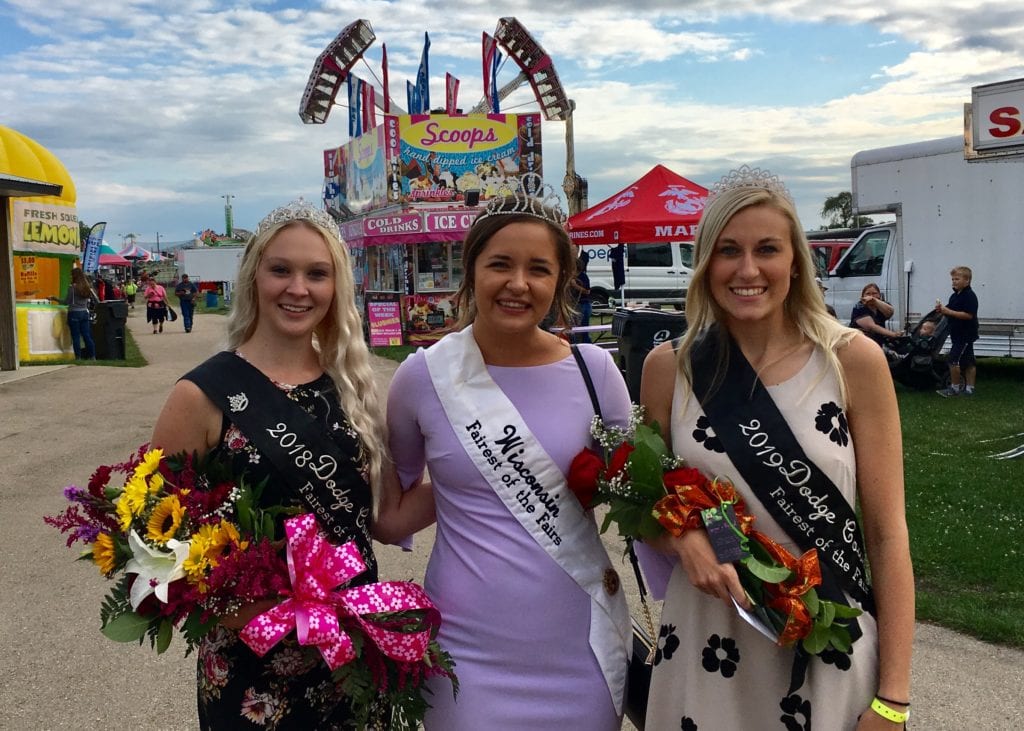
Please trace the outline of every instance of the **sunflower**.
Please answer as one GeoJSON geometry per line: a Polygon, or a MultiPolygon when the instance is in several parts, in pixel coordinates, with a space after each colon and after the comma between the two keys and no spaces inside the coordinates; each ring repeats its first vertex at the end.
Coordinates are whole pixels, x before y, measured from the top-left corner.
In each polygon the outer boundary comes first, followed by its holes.
{"type": "Polygon", "coordinates": [[[158,468],[164,452],[160,449],[149,450],[144,456],[142,460],[135,468],[134,475],[140,477],[144,477],[154,473],[158,468]]]}
{"type": "Polygon", "coordinates": [[[116,509],[122,530],[127,531],[133,518],[141,514],[146,504],[146,500],[149,490],[144,477],[132,476],[125,485],[121,495],[117,502],[116,509]]]}
{"type": "Polygon", "coordinates": [[[114,571],[115,567],[115,548],[113,539],[108,533],[100,533],[93,544],[92,551],[92,558],[104,575],[108,575],[114,571]]]}
{"type": "Polygon", "coordinates": [[[164,498],[155,506],[147,524],[147,538],[155,543],[162,545],[174,537],[181,525],[185,512],[176,495],[172,495],[164,498]]]}

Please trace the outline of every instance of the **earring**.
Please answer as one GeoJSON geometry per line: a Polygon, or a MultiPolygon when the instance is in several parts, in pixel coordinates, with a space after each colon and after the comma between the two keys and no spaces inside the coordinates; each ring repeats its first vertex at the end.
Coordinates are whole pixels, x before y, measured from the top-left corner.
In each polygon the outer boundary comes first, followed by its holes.
{"type": "Polygon", "coordinates": [[[794,279],[798,278],[798,273],[797,271],[793,271],[791,274],[791,278],[794,279]]]}

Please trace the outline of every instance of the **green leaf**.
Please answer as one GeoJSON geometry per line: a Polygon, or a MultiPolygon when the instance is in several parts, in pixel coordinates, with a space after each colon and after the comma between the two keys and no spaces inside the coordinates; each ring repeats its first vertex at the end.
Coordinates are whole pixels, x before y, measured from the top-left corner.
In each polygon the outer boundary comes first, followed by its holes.
{"type": "Polygon", "coordinates": [[[830,601],[821,602],[822,610],[822,615],[818,621],[827,627],[831,626],[835,617],[835,603],[830,601]]]}
{"type": "Polygon", "coordinates": [[[166,651],[170,644],[173,634],[173,625],[170,620],[165,618],[161,621],[156,640],[156,650],[157,654],[161,654],[166,651]]]}
{"type": "Polygon", "coordinates": [[[802,596],[802,600],[807,608],[810,615],[814,617],[818,615],[820,607],[819,599],[816,591],[812,587],[802,596]]]}
{"type": "Polygon", "coordinates": [[[272,538],[274,534],[274,520],[272,516],[264,514],[262,522],[261,535],[263,536],[272,538]]]}
{"type": "Polygon", "coordinates": [[[811,632],[802,640],[802,644],[805,650],[811,654],[816,655],[822,652],[828,645],[830,637],[829,628],[816,624],[812,628],[811,632]]]}
{"type": "Polygon", "coordinates": [[[756,604],[760,605],[764,604],[764,585],[760,580],[749,571],[740,570],[737,573],[742,586],[752,601],[756,604]]]}
{"type": "Polygon", "coordinates": [[[849,653],[851,648],[852,643],[849,632],[844,626],[835,624],[830,628],[829,639],[832,646],[836,649],[845,653],[849,653]]]}
{"type": "Polygon", "coordinates": [[[788,579],[793,574],[790,570],[782,566],[774,565],[763,563],[752,555],[745,558],[740,561],[752,574],[763,581],[770,583],[779,583],[788,579]]]}
{"type": "Polygon", "coordinates": [[[117,616],[100,629],[104,635],[117,642],[130,642],[139,641],[143,638],[151,620],[132,612],[117,616]]]}
{"type": "Polygon", "coordinates": [[[854,618],[862,614],[862,610],[840,603],[833,603],[833,608],[835,613],[835,617],[845,619],[854,618]]]}

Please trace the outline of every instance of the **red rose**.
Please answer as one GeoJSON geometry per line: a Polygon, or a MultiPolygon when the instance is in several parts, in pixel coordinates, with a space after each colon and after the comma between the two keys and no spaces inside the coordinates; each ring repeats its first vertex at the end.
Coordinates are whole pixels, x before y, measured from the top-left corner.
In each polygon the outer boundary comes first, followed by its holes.
{"type": "Polygon", "coordinates": [[[605,477],[610,480],[619,475],[624,469],[630,455],[634,450],[634,446],[629,443],[623,443],[613,452],[605,477]]]}
{"type": "Polygon", "coordinates": [[[576,455],[571,464],[567,480],[569,488],[575,495],[585,509],[589,509],[598,490],[598,478],[605,465],[600,455],[591,449],[587,448],[576,455]]]}
{"type": "Polygon", "coordinates": [[[664,484],[669,488],[674,488],[688,486],[694,486],[701,490],[706,492],[709,482],[705,476],[698,470],[694,468],[684,467],[666,472],[663,477],[664,484]]]}

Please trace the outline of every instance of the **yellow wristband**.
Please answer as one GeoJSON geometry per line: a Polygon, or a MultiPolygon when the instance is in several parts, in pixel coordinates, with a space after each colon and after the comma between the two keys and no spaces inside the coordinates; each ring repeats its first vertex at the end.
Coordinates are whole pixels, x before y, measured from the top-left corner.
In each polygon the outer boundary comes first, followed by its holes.
{"type": "Polygon", "coordinates": [[[889,721],[896,723],[904,723],[909,719],[910,715],[909,709],[903,712],[897,711],[885,704],[876,697],[871,704],[871,710],[889,721]]]}

